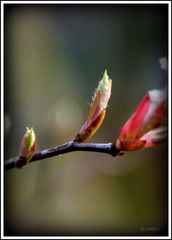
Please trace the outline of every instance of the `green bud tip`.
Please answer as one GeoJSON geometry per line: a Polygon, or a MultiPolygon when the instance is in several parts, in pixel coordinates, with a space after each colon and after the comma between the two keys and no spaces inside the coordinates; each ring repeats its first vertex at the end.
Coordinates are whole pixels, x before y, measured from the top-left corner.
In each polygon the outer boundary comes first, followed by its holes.
{"type": "Polygon", "coordinates": [[[108,81],[109,77],[107,73],[107,69],[106,68],[104,72],[103,79],[104,81],[108,81]]]}
{"type": "Polygon", "coordinates": [[[27,139],[26,144],[27,142],[27,148],[30,149],[35,141],[35,134],[33,128],[30,128],[26,127],[26,131],[25,138],[27,139]]]}
{"type": "Polygon", "coordinates": [[[109,83],[109,77],[107,73],[107,71],[105,68],[104,74],[102,79],[99,83],[98,88],[98,90],[102,92],[105,91],[109,83]]]}

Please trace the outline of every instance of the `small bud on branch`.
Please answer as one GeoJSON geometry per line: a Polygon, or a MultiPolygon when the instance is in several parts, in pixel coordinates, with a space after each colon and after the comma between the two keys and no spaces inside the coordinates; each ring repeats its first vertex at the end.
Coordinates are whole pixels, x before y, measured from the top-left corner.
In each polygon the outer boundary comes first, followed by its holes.
{"type": "Polygon", "coordinates": [[[35,134],[33,128],[30,128],[30,130],[27,126],[26,131],[26,132],[22,140],[19,152],[19,156],[16,158],[15,162],[15,166],[18,168],[20,168],[30,162],[30,161],[35,153],[36,147],[35,138],[35,134]]]}
{"type": "Polygon", "coordinates": [[[74,141],[79,143],[83,142],[89,138],[98,130],[102,123],[104,119],[106,112],[107,105],[111,94],[112,81],[107,74],[107,70],[105,70],[102,80],[100,81],[97,89],[93,98],[93,100],[91,104],[90,109],[87,120],[75,138],[74,141]]]}

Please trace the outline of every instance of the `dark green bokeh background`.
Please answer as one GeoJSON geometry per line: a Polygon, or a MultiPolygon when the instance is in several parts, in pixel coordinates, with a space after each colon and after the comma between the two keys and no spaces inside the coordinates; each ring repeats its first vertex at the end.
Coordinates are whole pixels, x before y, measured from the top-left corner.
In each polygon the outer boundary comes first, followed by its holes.
{"type": "MultiPolygon", "coordinates": [[[[37,138],[37,150],[41,150],[70,140],[76,135],[86,118],[93,93],[106,68],[113,81],[112,94],[104,123],[95,135],[89,142],[113,142],[118,136],[122,125],[135,109],[148,90],[162,87],[167,81],[165,71],[160,69],[159,58],[167,55],[168,39],[168,9],[166,4],[142,4],[136,5],[130,4],[74,5],[21,5],[5,4],[5,155],[6,159],[17,155],[26,126],[34,128],[37,138]]],[[[20,170],[8,170],[5,174],[5,234],[10,235],[145,235],[167,235],[167,197],[167,168],[168,160],[166,143],[157,147],[129,153],[121,157],[114,158],[105,154],[84,152],[77,152],[32,163],[20,170]]]]}

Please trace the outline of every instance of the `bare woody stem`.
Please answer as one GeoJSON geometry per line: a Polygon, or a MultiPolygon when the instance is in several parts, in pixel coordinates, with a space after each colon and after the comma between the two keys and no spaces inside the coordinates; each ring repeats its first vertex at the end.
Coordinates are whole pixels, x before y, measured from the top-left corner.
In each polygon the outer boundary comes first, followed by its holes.
{"type": "MultiPolygon", "coordinates": [[[[62,145],[56,146],[36,153],[35,154],[31,160],[30,162],[32,162],[48,158],[75,151],[85,151],[98,152],[105,153],[109,154],[113,156],[117,156],[118,152],[119,152],[112,143],[101,144],[93,143],[80,144],[76,142],[72,141],[71,141],[62,145]]],[[[5,170],[13,168],[15,168],[15,161],[17,157],[13,158],[12,158],[5,161],[5,170]]]]}

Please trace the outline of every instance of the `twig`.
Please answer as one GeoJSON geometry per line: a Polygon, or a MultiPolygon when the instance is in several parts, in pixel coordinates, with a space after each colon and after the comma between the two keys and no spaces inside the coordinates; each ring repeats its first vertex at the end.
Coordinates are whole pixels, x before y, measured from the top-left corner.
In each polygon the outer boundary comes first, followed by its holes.
{"type": "MultiPolygon", "coordinates": [[[[35,153],[35,154],[31,160],[30,162],[32,162],[48,158],[75,151],[85,151],[98,152],[110,154],[110,155],[115,156],[118,154],[118,151],[112,143],[101,144],[93,143],[80,144],[76,142],[72,141],[71,141],[61,145],[35,153]]],[[[15,167],[15,161],[17,157],[13,158],[12,158],[5,161],[5,170],[10,169],[15,167]]]]}

